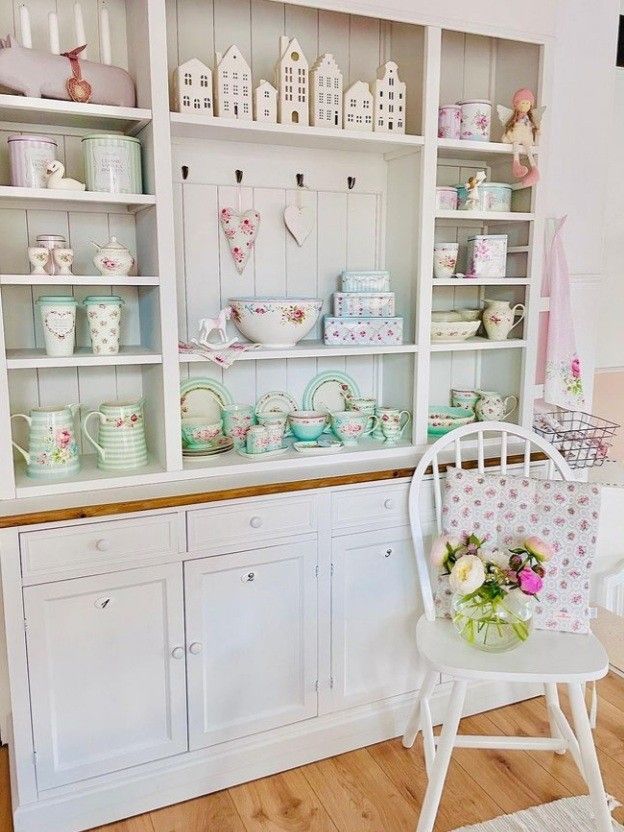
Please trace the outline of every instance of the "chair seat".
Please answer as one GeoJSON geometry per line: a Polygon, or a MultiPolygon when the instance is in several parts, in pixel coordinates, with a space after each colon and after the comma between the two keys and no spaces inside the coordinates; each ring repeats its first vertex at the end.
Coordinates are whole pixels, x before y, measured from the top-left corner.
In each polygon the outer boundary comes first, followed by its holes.
{"type": "Polygon", "coordinates": [[[417,649],[434,670],[462,679],[491,679],[496,681],[535,682],[580,682],[596,680],[606,675],[609,665],[607,653],[598,639],[592,634],[576,634],[534,630],[527,641],[515,649],[505,653],[487,653],[472,646],[459,637],[451,621],[444,619],[429,620],[423,615],[417,625],[417,649]]]}

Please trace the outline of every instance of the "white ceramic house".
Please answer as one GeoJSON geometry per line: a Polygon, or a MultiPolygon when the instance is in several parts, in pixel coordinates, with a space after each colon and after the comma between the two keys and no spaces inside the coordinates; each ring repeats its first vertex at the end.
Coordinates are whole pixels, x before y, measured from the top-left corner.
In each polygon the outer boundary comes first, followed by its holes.
{"type": "Polygon", "coordinates": [[[312,126],[333,127],[341,128],[343,119],[343,76],[335,59],[329,52],[318,57],[310,71],[310,118],[312,126]]]}
{"type": "Polygon", "coordinates": [[[223,54],[216,52],[216,115],[221,117],[246,120],[251,120],[253,116],[252,101],[252,78],[251,69],[237,46],[233,45],[223,54]]]}
{"type": "Polygon", "coordinates": [[[256,88],[254,95],[254,116],[256,121],[274,123],[277,121],[277,89],[269,82],[262,78],[259,84],[256,88]]]}
{"type": "Polygon", "coordinates": [[[297,39],[281,36],[279,43],[279,59],[276,66],[276,81],[278,89],[278,112],[279,122],[283,124],[292,124],[309,125],[309,65],[297,39]]]}
{"type": "Polygon", "coordinates": [[[406,84],[400,80],[398,73],[398,66],[395,62],[389,61],[378,68],[377,77],[373,85],[374,107],[374,131],[381,132],[405,133],[406,84]]]}
{"type": "Polygon", "coordinates": [[[213,97],[212,70],[195,57],[178,66],[174,72],[173,81],[173,87],[174,107],[177,112],[187,112],[200,113],[204,115],[213,115],[213,97]]]}
{"type": "Polygon", "coordinates": [[[373,97],[368,83],[361,81],[357,81],[345,91],[344,96],[343,125],[345,130],[369,131],[373,131],[373,97]]]}

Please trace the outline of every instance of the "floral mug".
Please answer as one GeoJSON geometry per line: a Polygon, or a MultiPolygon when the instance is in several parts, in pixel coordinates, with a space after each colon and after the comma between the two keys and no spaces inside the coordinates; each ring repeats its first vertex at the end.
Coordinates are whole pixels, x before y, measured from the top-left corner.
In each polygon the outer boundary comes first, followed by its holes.
{"type": "Polygon", "coordinates": [[[245,444],[246,436],[249,429],[256,421],[254,407],[245,405],[231,404],[223,407],[222,412],[224,434],[232,438],[235,448],[242,448],[245,444]]]}
{"type": "Polygon", "coordinates": [[[411,419],[411,415],[408,411],[391,408],[382,408],[378,410],[381,431],[386,444],[396,444],[400,439],[411,419]]]}
{"type": "Polygon", "coordinates": [[[369,417],[366,413],[350,410],[332,412],[330,416],[332,430],[338,439],[342,441],[345,446],[355,446],[359,440],[373,431],[378,421],[378,416],[372,416],[372,424],[369,426],[369,417]]]}

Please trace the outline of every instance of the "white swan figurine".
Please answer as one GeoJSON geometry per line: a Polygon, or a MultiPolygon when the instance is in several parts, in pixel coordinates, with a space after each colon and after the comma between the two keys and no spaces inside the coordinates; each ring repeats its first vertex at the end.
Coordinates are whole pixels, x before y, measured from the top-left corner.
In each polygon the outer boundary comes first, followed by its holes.
{"type": "Polygon", "coordinates": [[[46,168],[47,180],[47,188],[52,189],[75,190],[85,191],[85,184],[70,178],[64,178],[65,168],[63,164],[57,160],[48,163],[46,168]]]}

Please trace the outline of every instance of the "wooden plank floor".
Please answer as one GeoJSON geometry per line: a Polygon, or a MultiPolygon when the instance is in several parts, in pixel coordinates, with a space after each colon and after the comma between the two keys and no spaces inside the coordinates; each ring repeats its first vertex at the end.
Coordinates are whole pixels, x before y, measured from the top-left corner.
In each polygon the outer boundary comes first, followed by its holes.
{"type": "MultiPolygon", "coordinates": [[[[100,828],[93,832],[414,832],[425,784],[420,742],[409,752],[395,739],[117,823],[100,828]]],[[[555,799],[585,792],[584,785],[569,754],[562,756],[541,752],[509,752],[457,749],[454,755],[436,825],[436,832],[449,832],[453,829],[555,799]]],[[[624,679],[611,674],[599,683],[600,709],[595,737],[607,790],[624,803],[624,679]]],[[[535,699],[462,720],[461,730],[470,733],[501,734],[547,734],[548,725],[543,700],[535,699]]],[[[12,832],[6,748],[0,750],[0,832],[12,832]]],[[[614,817],[624,823],[624,808],[615,811],[614,817]]]]}

